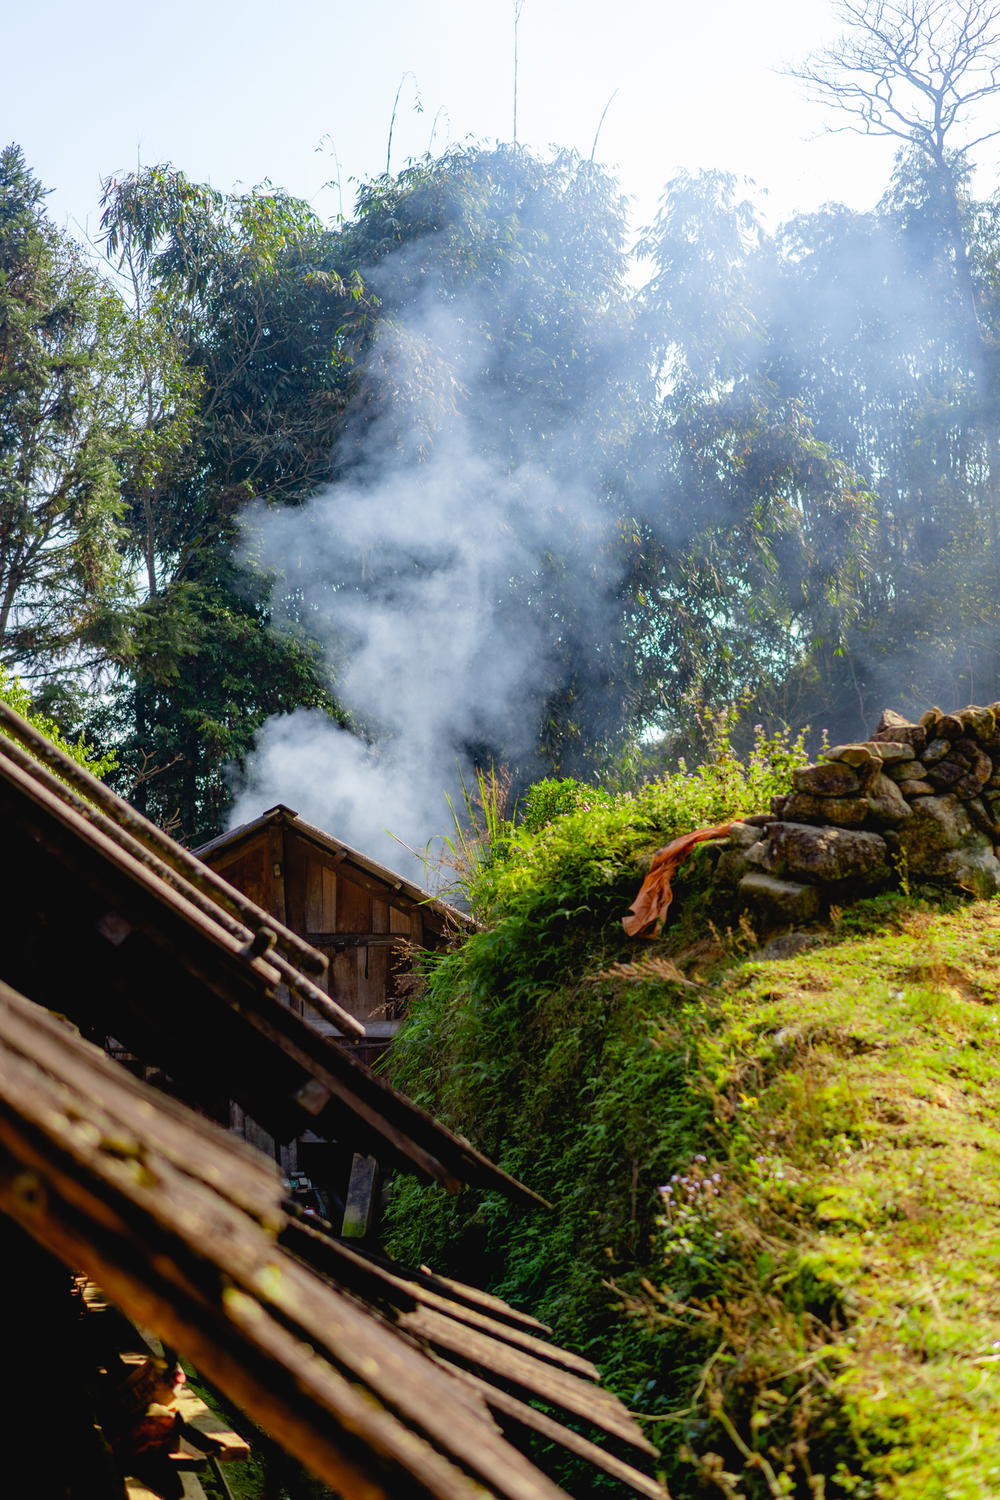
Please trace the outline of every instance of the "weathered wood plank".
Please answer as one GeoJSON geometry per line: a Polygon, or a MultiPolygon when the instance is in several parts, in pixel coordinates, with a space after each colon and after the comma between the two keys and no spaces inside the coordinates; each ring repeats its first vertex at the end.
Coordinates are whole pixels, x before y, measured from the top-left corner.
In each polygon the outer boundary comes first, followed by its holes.
{"type": "MultiPolygon", "coordinates": [[[[3,761],[24,771],[63,806],[108,835],[142,863],[151,860],[153,867],[164,867],[168,878],[172,873],[193,888],[193,897],[208,895],[218,915],[236,919],[254,929],[261,915],[257,907],[232,885],[163,832],[42,735],[7,703],[0,702],[0,725],[3,731],[3,761]]],[[[322,960],[296,933],[279,925],[277,934],[283,948],[303,971],[310,973],[323,973],[322,960]]]]}
{"type": "Polygon", "coordinates": [[[264,836],[247,847],[227,871],[227,878],[253,902],[271,915],[275,915],[269,898],[271,882],[268,871],[268,853],[264,836]]]}
{"type": "Polygon", "coordinates": [[[306,1028],[307,1034],[293,1037],[284,1024],[277,1029],[270,1018],[258,1012],[248,1017],[251,1026],[329,1091],[330,1101],[309,1124],[319,1134],[329,1133],[331,1139],[343,1138],[345,1125],[353,1120],[357,1139],[378,1141],[373,1153],[415,1168],[454,1191],[462,1180],[422,1142],[425,1138],[430,1146],[440,1144],[427,1133],[405,1124],[405,1112],[394,1108],[400,1096],[393,1099],[388,1087],[333,1042],[306,1028]],[[324,1045],[330,1048],[325,1057],[321,1049],[324,1045]]]}
{"type": "Polygon", "coordinates": [[[322,879],[323,870],[319,862],[306,856],[303,863],[305,882],[305,930],[312,930],[317,927],[324,927],[329,924],[324,918],[322,879]]]}
{"type": "Polygon", "coordinates": [[[420,943],[423,937],[423,931],[421,911],[419,907],[413,907],[407,910],[392,902],[389,910],[390,932],[405,937],[420,943]]]}
{"type": "Polygon", "coordinates": [[[244,1150],[227,1130],[166,1095],[155,1091],[109,1059],[101,1050],[84,1041],[65,1023],[0,982],[0,1023],[3,1051],[9,1068],[17,1068],[21,1061],[40,1070],[50,1080],[46,1087],[89,1099],[93,1120],[101,1119],[113,1140],[118,1123],[139,1134],[179,1170],[203,1171],[216,1193],[272,1228],[284,1222],[284,1186],[273,1162],[248,1149],[244,1150]],[[218,1166],[216,1156],[221,1153],[226,1167],[218,1166]]]}
{"type": "Polygon", "coordinates": [[[385,946],[366,946],[357,948],[359,972],[358,976],[359,1016],[365,1023],[367,1032],[370,1021],[380,1021],[392,1016],[394,1009],[393,996],[390,992],[390,949],[385,946]]]}
{"type": "Polygon", "coordinates": [[[481,1393],[492,1410],[522,1427],[567,1450],[649,1500],[669,1500],[666,1490],[656,1479],[636,1469],[605,1448],[594,1443],[535,1408],[503,1391],[470,1372],[460,1371],[460,1375],[481,1393]]]}
{"type": "MultiPolygon", "coordinates": [[[[342,867],[338,883],[335,922],[331,925],[335,931],[365,931],[370,929],[372,921],[371,912],[372,897],[370,891],[363,888],[354,878],[355,872],[342,867]]],[[[316,929],[329,928],[329,923],[316,923],[316,929]]],[[[309,931],[315,930],[311,925],[309,931]]]]}
{"type": "Polygon", "coordinates": [[[401,1325],[418,1337],[459,1360],[511,1383],[530,1399],[540,1398],[584,1420],[642,1452],[654,1456],[656,1452],[634,1420],[610,1393],[567,1372],[559,1370],[510,1345],[501,1345],[470,1327],[458,1328],[452,1320],[429,1308],[419,1308],[400,1317],[401,1325]]]}
{"type": "Polygon", "coordinates": [[[327,948],[345,948],[370,946],[397,947],[410,941],[406,933],[333,931],[325,932],[308,931],[309,942],[320,950],[327,948]]]}
{"type": "Polygon", "coordinates": [[[361,1155],[355,1152],[352,1162],[341,1231],[345,1238],[354,1240],[363,1239],[368,1235],[371,1227],[379,1176],[377,1163],[374,1157],[361,1155]]]}
{"type": "Polygon", "coordinates": [[[244,1438],[225,1425],[203,1400],[192,1392],[189,1387],[183,1387],[177,1397],[177,1406],[183,1420],[205,1437],[213,1441],[212,1455],[220,1462],[235,1462],[248,1460],[251,1448],[244,1438]]]}
{"type": "Polygon", "coordinates": [[[4,1068],[0,1134],[0,1205],[66,1259],[93,1275],[131,1316],[138,1316],[227,1390],[238,1368],[236,1399],[282,1441],[293,1429],[298,1441],[291,1444],[327,1481],[354,1493],[380,1494],[362,1463],[345,1473],[344,1451],[352,1441],[406,1471],[407,1478],[387,1493],[424,1493],[471,1500],[479,1487],[462,1473],[467,1468],[509,1500],[540,1500],[560,1493],[506,1444],[481,1405],[468,1398],[414,1346],[286,1255],[238,1211],[155,1156],[136,1156],[132,1138],[119,1139],[109,1152],[99,1117],[83,1130],[71,1125],[64,1110],[53,1111],[51,1083],[4,1068]]]}
{"type": "Polygon", "coordinates": [[[284,925],[286,918],[285,875],[284,865],[285,861],[283,829],[278,825],[273,823],[268,826],[264,851],[266,864],[264,874],[266,882],[265,888],[267,899],[260,902],[263,907],[284,925]]]}
{"type": "Polygon", "coordinates": [[[356,950],[333,950],[330,957],[329,978],[331,991],[336,994],[339,1003],[355,1017],[359,1024],[364,1025],[359,1013],[358,976],[356,950]]]}
{"type": "MultiPolygon", "coordinates": [[[[446,1294],[450,1300],[465,1304],[475,1309],[484,1309],[498,1320],[551,1336],[553,1331],[550,1327],[532,1316],[514,1307],[492,1294],[434,1272],[425,1265],[417,1269],[407,1268],[407,1275],[420,1285],[446,1294]]],[[[365,1251],[369,1258],[377,1258],[369,1251],[365,1251]]],[[[380,1262],[388,1266],[390,1262],[382,1258],[380,1262]]]]}
{"type": "Polygon", "coordinates": [[[409,1271],[365,1255],[363,1250],[343,1243],[311,1221],[294,1220],[282,1232],[282,1241],[300,1258],[372,1302],[383,1302],[401,1313],[425,1306],[504,1343],[510,1343],[526,1352],[586,1379],[597,1381],[600,1374],[590,1361],[545,1341],[536,1333],[510,1322],[504,1322],[423,1282],[414,1279],[409,1271]]]}
{"type": "MultiPolygon", "coordinates": [[[[189,1472],[181,1474],[183,1500],[206,1500],[206,1493],[197,1476],[189,1472]]],[[[140,1481],[127,1476],[124,1482],[127,1500],[159,1500],[157,1494],[140,1481]]]]}

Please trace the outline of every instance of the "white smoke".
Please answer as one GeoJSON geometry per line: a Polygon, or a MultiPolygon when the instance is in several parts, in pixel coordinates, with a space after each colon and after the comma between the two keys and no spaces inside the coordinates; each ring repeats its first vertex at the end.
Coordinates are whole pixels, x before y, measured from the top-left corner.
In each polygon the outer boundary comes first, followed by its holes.
{"type": "Polygon", "coordinates": [[[593,481],[553,478],[554,472],[580,473],[579,461],[560,462],[560,447],[576,441],[549,421],[544,439],[535,438],[536,418],[517,395],[499,396],[487,373],[488,344],[472,306],[429,307],[425,300],[397,324],[381,326],[365,375],[379,415],[352,430],[349,475],[298,508],[253,507],[245,530],[246,549],[280,577],[277,591],[295,599],[298,617],[322,644],[333,669],[338,697],[369,738],[338,729],[321,712],[304,710],[268,721],[260,734],[248,779],[230,815],[233,827],[280,800],[327,831],[425,884],[428,867],[403,847],[420,852],[449,828],[448,796],[460,805],[462,780],[472,780],[470,746],[502,744],[507,754],[530,758],[537,737],[539,713],[561,646],[558,626],[531,607],[554,556],[560,560],[560,589],[590,614],[600,610],[616,580],[600,576],[609,526],[593,481]],[[518,457],[496,457],[489,437],[500,426],[517,434],[518,457]],[[455,401],[441,401],[450,384],[455,401]]]}

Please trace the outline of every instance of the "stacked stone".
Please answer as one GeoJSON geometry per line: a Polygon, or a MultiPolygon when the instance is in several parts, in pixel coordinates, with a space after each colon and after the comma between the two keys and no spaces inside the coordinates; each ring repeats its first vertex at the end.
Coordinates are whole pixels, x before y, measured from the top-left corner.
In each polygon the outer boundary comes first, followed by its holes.
{"type": "Polygon", "coordinates": [[[868,741],[833,747],[820,763],[794,771],[792,793],[773,800],[771,811],[735,824],[718,867],[719,877],[737,883],[741,903],[772,922],[791,923],[812,919],[833,901],[840,904],[904,878],[945,881],[987,896],[1000,890],[1000,701],[988,707],[971,706],[955,714],[933,708],[915,724],[888,710],[868,741]]]}

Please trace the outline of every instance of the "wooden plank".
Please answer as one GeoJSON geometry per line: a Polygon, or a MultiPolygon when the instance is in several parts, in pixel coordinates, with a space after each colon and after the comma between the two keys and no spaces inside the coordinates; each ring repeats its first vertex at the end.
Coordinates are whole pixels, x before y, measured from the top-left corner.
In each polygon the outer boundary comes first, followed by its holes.
{"type": "Polygon", "coordinates": [[[374,947],[378,946],[390,948],[410,943],[409,937],[403,933],[375,932],[341,932],[337,931],[321,932],[309,931],[309,943],[321,950],[369,946],[374,947]]]}
{"type": "MultiPolygon", "coordinates": [[[[447,1464],[421,1434],[392,1419],[391,1412],[355,1397],[353,1414],[359,1430],[375,1453],[387,1442],[380,1428],[390,1425],[394,1458],[407,1469],[407,1482],[391,1493],[392,1500],[408,1500],[411,1482],[420,1482],[418,1493],[431,1493],[447,1500],[483,1500],[483,1493],[508,1496],[512,1500],[567,1500],[564,1494],[479,1418],[471,1432],[458,1403],[449,1399],[440,1410],[453,1435],[461,1468],[447,1464]]],[[[274,1357],[289,1360],[301,1347],[300,1341],[272,1320],[264,1324],[251,1315],[249,1324],[256,1342],[274,1357]]],[[[348,1409],[353,1393],[352,1387],[341,1383],[331,1365],[310,1366],[310,1383],[323,1398],[323,1405],[348,1409]]],[[[240,1328],[250,1308],[231,1299],[230,1318],[240,1328]]],[[[369,1496],[371,1490],[341,1485],[336,1488],[356,1500],[369,1496]]],[[[396,1392],[401,1395],[406,1388],[397,1385],[396,1392]]]]}
{"type": "Polygon", "coordinates": [[[263,910],[275,915],[270,899],[271,885],[268,870],[268,852],[266,840],[267,836],[265,831],[260,837],[243,848],[236,859],[227,869],[227,879],[263,910]]]}
{"type": "Polygon", "coordinates": [[[366,1238],[371,1228],[379,1179],[378,1164],[374,1157],[355,1153],[352,1162],[341,1231],[345,1238],[353,1240],[366,1238]]]}
{"type": "Polygon", "coordinates": [[[366,1024],[366,1033],[369,1019],[380,1021],[388,1018],[393,1013],[393,1002],[389,990],[390,962],[390,950],[384,946],[366,946],[357,948],[358,978],[358,1015],[366,1024]]]}
{"type": "Polygon", "coordinates": [[[225,1171],[210,1166],[215,1190],[264,1224],[276,1225],[283,1222],[284,1187],[274,1163],[244,1148],[222,1127],[147,1085],[105,1056],[100,1049],[85,1041],[67,1024],[0,982],[0,1020],[4,1051],[13,1067],[21,1059],[85,1097],[93,1096],[95,1111],[99,1105],[130,1129],[139,1132],[181,1170],[220,1151],[226,1159],[225,1171]],[[188,1138],[181,1145],[180,1131],[188,1138]]]}
{"type": "Polygon", "coordinates": [[[335,925],[337,921],[338,899],[338,875],[324,865],[321,868],[322,896],[322,909],[323,925],[335,925]]]}
{"type": "MultiPolygon", "coordinates": [[[[348,1110],[403,1161],[445,1184],[466,1181],[502,1191],[510,1198],[533,1207],[549,1207],[545,1200],[483,1156],[468,1141],[447,1130],[381,1078],[358,1064],[346,1048],[319,1034],[305,1022],[275,1005],[262,1005],[242,1019],[331,1092],[331,1137],[338,1138],[336,1118],[338,1110],[348,1110]]],[[[323,1113],[310,1127],[323,1134],[323,1113]]],[[[374,1145],[372,1154],[383,1157],[383,1150],[374,1145]]]]}
{"type": "Polygon", "coordinates": [[[461,1388],[405,1340],[278,1250],[271,1240],[237,1224],[233,1210],[157,1160],[138,1178],[117,1155],[110,1157],[91,1136],[37,1133],[47,1112],[34,1091],[3,1070],[5,1105],[20,1093],[15,1114],[6,1107],[0,1117],[0,1142],[15,1158],[0,1153],[0,1206],[67,1260],[89,1272],[101,1262],[98,1278],[118,1304],[139,1315],[267,1427],[309,1462],[329,1484],[358,1496],[432,1494],[444,1500],[474,1500],[484,1483],[508,1500],[553,1500],[560,1492],[506,1444],[482,1407],[462,1397],[461,1388]],[[363,1462],[345,1468],[344,1453],[353,1439],[373,1459],[378,1456],[406,1470],[406,1482],[375,1486],[363,1462]],[[40,1174],[46,1186],[41,1194],[26,1192],[26,1178],[40,1174]],[[33,1143],[23,1127],[34,1116],[33,1143]]]}
{"type": "MultiPolygon", "coordinates": [[[[333,926],[336,931],[358,932],[371,930],[371,893],[354,880],[354,872],[342,868],[338,885],[336,911],[336,918],[333,926]]],[[[317,924],[317,928],[330,930],[326,923],[317,924]]],[[[307,930],[312,931],[311,925],[307,930]]]]}
{"type": "MultiPolygon", "coordinates": [[[[183,1500],[206,1500],[206,1492],[195,1474],[188,1472],[184,1472],[180,1475],[183,1500]]],[[[159,1496],[140,1481],[131,1477],[126,1477],[124,1483],[127,1500],[160,1500],[159,1496]]]]}
{"type": "Polygon", "coordinates": [[[286,909],[286,920],[293,929],[301,933],[306,932],[305,907],[305,884],[306,862],[301,842],[296,838],[293,830],[288,829],[283,862],[286,909]]]}
{"type": "Polygon", "coordinates": [[[535,1408],[490,1384],[470,1372],[462,1371],[461,1376],[472,1384],[483,1396],[492,1410],[522,1427],[567,1450],[649,1500],[669,1500],[666,1490],[656,1479],[636,1469],[619,1458],[605,1447],[599,1446],[535,1408]]]}
{"type": "Polygon", "coordinates": [[[617,1399],[601,1388],[585,1382],[568,1372],[557,1370],[520,1350],[497,1343],[471,1327],[457,1328],[452,1320],[429,1308],[420,1308],[400,1316],[401,1326],[462,1363],[510,1382],[531,1400],[539,1398],[593,1424],[600,1429],[644,1453],[655,1456],[657,1450],[647,1440],[638,1425],[617,1399]]]}
{"type": "Polygon", "coordinates": [[[329,969],[329,981],[331,993],[336,995],[338,1004],[345,1008],[352,1016],[361,1021],[359,1009],[357,949],[332,951],[329,969]]]}
{"type": "MultiPolygon", "coordinates": [[[[508,1322],[515,1326],[537,1331],[548,1336],[552,1336],[552,1329],[533,1316],[505,1302],[491,1293],[433,1272],[429,1267],[422,1266],[417,1270],[407,1268],[407,1277],[421,1285],[439,1291],[444,1291],[450,1300],[467,1305],[475,1309],[486,1309],[496,1320],[508,1322]]],[[[370,1258],[374,1258],[370,1252],[365,1252],[370,1258]]]]}
{"type": "Polygon", "coordinates": [[[297,1256],[368,1300],[379,1302],[385,1300],[401,1311],[411,1311],[418,1306],[426,1306],[505,1343],[509,1343],[588,1380],[598,1381],[598,1372],[592,1362],[539,1338],[540,1325],[535,1323],[530,1331],[521,1324],[503,1321],[424,1282],[418,1281],[410,1271],[365,1254],[363,1247],[349,1246],[334,1237],[317,1223],[295,1220],[282,1232],[282,1242],[294,1250],[297,1256]]]}
{"type": "Polygon", "coordinates": [[[183,1420],[205,1437],[212,1440],[211,1455],[221,1462],[246,1461],[250,1455],[250,1446],[240,1435],[225,1425],[216,1413],[198,1396],[186,1386],[181,1389],[176,1399],[176,1404],[183,1420]]]}
{"type": "Polygon", "coordinates": [[[309,931],[326,928],[330,925],[325,916],[323,882],[323,868],[319,861],[312,858],[307,858],[304,865],[304,930],[309,931]]]}
{"type": "Polygon", "coordinates": [[[265,888],[267,900],[259,902],[283,924],[286,918],[285,882],[284,867],[285,858],[284,849],[284,830],[281,824],[272,821],[267,827],[264,853],[266,865],[264,873],[266,882],[265,888]]]}
{"type": "Polygon", "coordinates": [[[409,938],[419,943],[423,935],[421,914],[419,908],[401,909],[399,905],[391,902],[389,911],[390,931],[409,938]]]}
{"type": "MultiPolygon", "coordinates": [[[[253,1029],[270,1039],[289,1059],[301,1065],[319,1083],[329,1089],[330,1101],[309,1124],[319,1134],[329,1133],[329,1139],[344,1139],[344,1124],[353,1129],[356,1140],[373,1141],[372,1153],[424,1173],[454,1191],[461,1180],[423,1142],[432,1143],[428,1132],[408,1127],[404,1116],[410,1114],[410,1126],[417,1127],[420,1111],[361,1065],[331,1039],[325,1038],[307,1028],[294,1040],[285,1022],[277,1030],[261,1011],[247,1017],[253,1029]],[[329,1049],[323,1062],[319,1061],[323,1047],[329,1049]],[[401,1102],[407,1106],[400,1116],[397,1107],[401,1102]]],[[[462,1143],[453,1138],[461,1156],[465,1149],[462,1143]]],[[[442,1154],[455,1155],[450,1149],[442,1154]]]]}

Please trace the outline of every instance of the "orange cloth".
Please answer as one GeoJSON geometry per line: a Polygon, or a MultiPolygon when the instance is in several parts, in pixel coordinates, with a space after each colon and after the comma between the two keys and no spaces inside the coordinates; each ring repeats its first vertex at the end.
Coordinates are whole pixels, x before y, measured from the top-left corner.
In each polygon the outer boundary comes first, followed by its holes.
{"type": "Polygon", "coordinates": [[[661,928],[673,898],[671,882],[674,875],[692,849],[701,842],[725,837],[732,826],[732,821],[719,825],[700,829],[682,836],[656,851],[649,870],[627,916],[621,920],[627,936],[652,935],[661,928]]]}

